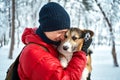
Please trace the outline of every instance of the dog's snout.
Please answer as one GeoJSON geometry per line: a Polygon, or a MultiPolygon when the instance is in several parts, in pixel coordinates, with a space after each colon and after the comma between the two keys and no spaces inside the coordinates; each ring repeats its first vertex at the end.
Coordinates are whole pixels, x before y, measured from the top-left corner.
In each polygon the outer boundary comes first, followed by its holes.
{"type": "Polygon", "coordinates": [[[68,49],[68,46],[63,46],[63,49],[66,50],[68,49]]]}

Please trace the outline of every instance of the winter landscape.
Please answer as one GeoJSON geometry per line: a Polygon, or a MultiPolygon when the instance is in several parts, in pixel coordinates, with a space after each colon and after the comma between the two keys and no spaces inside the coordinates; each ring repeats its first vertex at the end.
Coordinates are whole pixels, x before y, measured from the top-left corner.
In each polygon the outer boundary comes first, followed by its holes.
{"type": "MultiPolygon", "coordinates": [[[[109,46],[96,46],[93,48],[92,46],[91,49],[93,50],[92,59],[92,63],[93,69],[92,73],[91,80],[120,80],[120,67],[114,67],[113,63],[113,59],[111,53],[111,47],[109,46]]],[[[6,75],[7,70],[9,66],[14,60],[19,53],[23,46],[22,44],[20,47],[21,48],[15,48],[14,52],[14,56],[12,60],[8,59],[9,46],[5,46],[0,49],[0,80],[4,80],[6,75]]],[[[120,46],[116,46],[116,50],[117,54],[118,62],[120,65],[120,46]]]]}
{"type": "Polygon", "coordinates": [[[38,21],[39,15],[39,11],[42,6],[48,2],[52,1],[53,2],[57,2],[63,6],[67,11],[70,15],[71,21],[71,27],[78,27],[82,29],[88,29],[93,30],[95,34],[93,39],[93,43],[90,48],[93,50],[92,59],[92,65],[93,69],[91,75],[91,80],[120,80],[120,32],[120,0],[0,0],[0,80],[5,80],[6,73],[8,68],[12,62],[13,62],[20,52],[24,45],[21,42],[21,36],[23,32],[23,30],[27,27],[37,27],[40,25],[38,21]],[[115,67],[113,61],[112,51],[112,47],[115,42],[115,51],[117,55],[116,55],[119,66],[119,67],[115,67]],[[10,52],[13,52],[13,59],[9,59],[8,56],[10,52]],[[14,48],[14,49],[11,48],[15,47],[14,48]]]}

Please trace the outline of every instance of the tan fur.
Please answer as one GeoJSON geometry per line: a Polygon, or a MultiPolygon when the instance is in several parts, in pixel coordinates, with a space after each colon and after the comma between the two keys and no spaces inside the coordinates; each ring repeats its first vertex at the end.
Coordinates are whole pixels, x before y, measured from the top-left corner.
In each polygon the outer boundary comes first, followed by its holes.
{"type": "Polygon", "coordinates": [[[87,54],[87,63],[85,68],[82,74],[82,79],[80,80],[87,80],[88,76],[90,77],[88,78],[92,77],[88,75],[91,74],[92,70],[92,60],[91,53],[92,55],[92,50],[88,49],[87,52],[88,56],[87,54]]]}
{"type": "Polygon", "coordinates": [[[87,61],[87,65],[86,66],[90,73],[92,72],[92,60],[91,53],[90,55],[88,50],[87,61]]]}

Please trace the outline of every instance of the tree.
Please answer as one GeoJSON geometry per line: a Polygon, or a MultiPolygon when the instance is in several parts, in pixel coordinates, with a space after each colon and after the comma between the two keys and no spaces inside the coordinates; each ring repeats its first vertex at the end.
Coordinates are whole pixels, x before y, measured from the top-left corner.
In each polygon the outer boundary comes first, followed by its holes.
{"type": "MultiPolygon", "coordinates": [[[[101,24],[97,26],[102,27],[98,29],[101,29],[98,31],[100,31],[100,35],[98,32],[98,36],[97,37],[101,39],[98,39],[98,43],[103,41],[100,40],[104,40],[102,39],[106,38],[107,41],[107,37],[103,37],[105,36],[101,35],[101,31],[103,30],[103,26],[106,27],[107,26],[109,30],[108,30],[110,34],[107,35],[110,36],[109,39],[110,41],[111,39],[112,49],[111,48],[112,52],[110,53],[112,53],[114,65],[117,67],[119,66],[117,60],[116,52],[115,45],[115,36],[114,35],[112,25],[113,27],[112,23],[116,24],[114,23],[118,22],[113,20],[114,18],[117,19],[115,18],[119,19],[115,16],[112,15],[115,15],[111,12],[113,11],[113,13],[115,8],[116,9],[115,6],[113,10],[113,8],[108,8],[106,6],[102,8],[100,4],[102,3],[98,0],[83,0],[82,2],[85,7],[86,11],[90,12],[90,11],[95,12],[99,13],[98,12],[102,14],[102,18],[100,18],[101,20],[99,21],[102,21],[102,26],[101,24]],[[95,10],[93,6],[95,5],[96,4],[99,9],[100,10],[95,10]],[[110,10],[108,12],[106,9],[110,10]],[[112,17],[110,20],[109,18],[112,16],[112,17]],[[106,11],[107,12],[103,11],[106,10],[106,11]],[[105,20],[106,23],[104,23],[105,20]]],[[[85,18],[86,22],[86,25],[90,26],[87,24],[91,24],[95,21],[94,20],[90,20],[92,21],[88,20],[88,18],[90,13],[88,14],[87,15],[86,19],[87,17],[87,21],[85,18]]],[[[105,4],[109,3],[114,4],[114,0],[113,2],[111,1],[112,2],[106,1],[104,1],[103,4],[105,4]]],[[[94,17],[94,19],[98,19],[96,18],[94,17]]],[[[111,6],[113,5],[108,5],[111,6]]],[[[117,13],[116,11],[115,14],[116,13],[117,13]]],[[[104,44],[103,42],[102,44],[104,44]]],[[[119,10],[116,10],[117,11],[119,10]]],[[[95,23],[94,24],[95,26],[95,23]]]]}
{"type": "Polygon", "coordinates": [[[10,46],[9,57],[7,58],[12,59],[13,57],[13,53],[15,41],[15,0],[12,0],[12,27],[11,31],[12,29],[11,34],[12,34],[11,37],[11,42],[10,46]]]}
{"type": "MultiPolygon", "coordinates": [[[[110,22],[105,13],[100,5],[101,4],[97,4],[102,13],[104,17],[104,19],[105,19],[107,23],[109,28],[110,34],[112,41],[112,52],[111,52],[113,57],[114,65],[114,66],[118,67],[119,66],[117,60],[116,51],[115,46],[115,42],[114,37],[115,39],[113,32],[112,26],[110,22]]],[[[96,2],[97,3],[97,0],[95,0],[96,2]]]]}

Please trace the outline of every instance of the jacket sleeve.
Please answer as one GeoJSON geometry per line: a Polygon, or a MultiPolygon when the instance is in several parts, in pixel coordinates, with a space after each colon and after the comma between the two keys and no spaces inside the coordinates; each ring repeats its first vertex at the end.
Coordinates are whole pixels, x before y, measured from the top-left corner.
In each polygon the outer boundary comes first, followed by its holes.
{"type": "Polygon", "coordinates": [[[45,51],[42,51],[42,54],[39,56],[43,56],[40,58],[38,58],[38,62],[36,64],[33,71],[32,72],[31,76],[31,80],[80,80],[81,76],[82,76],[82,72],[86,64],[86,57],[85,53],[81,51],[74,53],[72,58],[67,67],[67,68],[64,69],[64,67],[63,69],[59,61],[59,60],[51,55],[49,55],[51,54],[45,51]]]}

